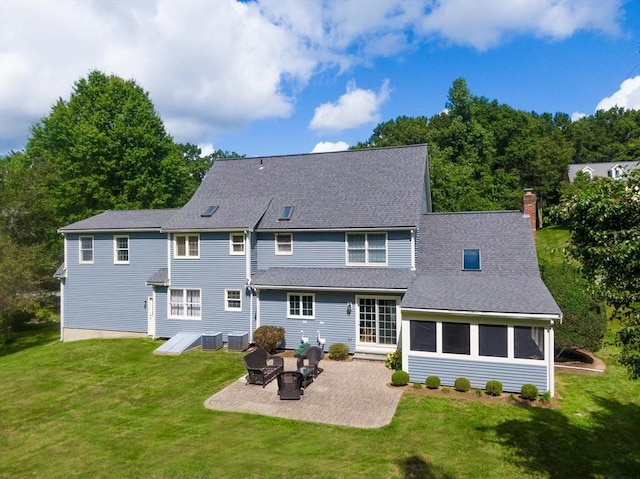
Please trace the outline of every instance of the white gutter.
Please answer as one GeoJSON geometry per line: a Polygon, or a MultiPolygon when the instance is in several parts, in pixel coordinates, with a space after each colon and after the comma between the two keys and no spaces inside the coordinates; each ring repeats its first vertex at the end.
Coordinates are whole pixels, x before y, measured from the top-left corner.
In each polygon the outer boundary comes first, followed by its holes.
{"type": "Polygon", "coordinates": [[[561,315],[521,313],[492,312],[474,311],[451,310],[429,309],[422,309],[402,307],[402,311],[436,314],[466,316],[477,316],[498,317],[514,319],[522,319],[549,320],[553,321],[562,319],[561,315]]]}
{"type": "Polygon", "coordinates": [[[356,292],[394,293],[397,294],[402,294],[406,292],[407,288],[380,288],[358,287],[323,287],[307,286],[285,285],[266,285],[254,284],[253,287],[257,290],[275,290],[318,291],[333,291],[356,292]]]}

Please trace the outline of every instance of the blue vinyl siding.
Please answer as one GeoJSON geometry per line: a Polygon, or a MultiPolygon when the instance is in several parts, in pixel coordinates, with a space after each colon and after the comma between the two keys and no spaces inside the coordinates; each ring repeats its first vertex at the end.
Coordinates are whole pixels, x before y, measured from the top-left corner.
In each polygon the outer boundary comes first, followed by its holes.
{"type": "MultiPolygon", "coordinates": [[[[295,291],[264,290],[260,292],[260,325],[266,325],[281,326],[285,328],[286,349],[294,349],[300,344],[301,330],[304,330],[304,335],[309,338],[309,343],[316,346],[317,331],[320,330],[321,337],[326,339],[325,352],[332,343],[343,343],[348,345],[351,353],[355,351],[355,324],[356,318],[355,309],[349,316],[346,312],[346,304],[355,302],[355,295],[350,293],[328,292],[314,292],[315,298],[315,303],[314,307],[315,319],[287,319],[287,293],[295,291]]],[[[311,294],[308,292],[300,292],[300,294],[311,294]]]]}
{"type": "Polygon", "coordinates": [[[222,331],[225,342],[230,331],[249,331],[250,323],[250,300],[246,291],[246,255],[230,255],[229,250],[229,235],[226,231],[219,233],[200,233],[199,259],[173,258],[174,244],[171,240],[171,263],[170,274],[171,288],[199,289],[201,293],[201,319],[170,319],[167,314],[167,294],[162,298],[158,297],[157,303],[163,303],[164,312],[161,316],[156,310],[156,333],[158,337],[170,337],[180,332],[222,331]],[[225,311],[225,289],[241,290],[242,299],[242,311],[225,311]]]}
{"type": "Polygon", "coordinates": [[[546,362],[528,365],[452,359],[448,358],[421,357],[409,354],[409,361],[408,370],[411,382],[417,382],[424,383],[427,376],[434,375],[439,377],[443,385],[453,385],[456,378],[465,377],[469,379],[472,387],[484,389],[488,380],[497,380],[502,382],[504,390],[510,392],[520,392],[521,386],[526,383],[536,384],[541,394],[547,390],[547,377],[546,362]]]}
{"type": "MultiPolygon", "coordinates": [[[[346,267],[345,232],[293,232],[293,255],[276,255],[274,233],[257,233],[257,269],[267,269],[271,267],[346,267]]],[[[387,266],[394,268],[411,268],[411,240],[410,231],[392,231],[387,233],[387,266]]]]}
{"type": "Polygon", "coordinates": [[[67,234],[67,257],[65,261],[68,276],[65,280],[64,321],[65,328],[94,329],[113,331],[125,331],[143,333],[147,332],[147,312],[145,308],[145,301],[152,291],[145,283],[158,269],[166,266],[166,236],[159,233],[118,233],[117,236],[129,235],[129,264],[114,264],[114,234],[98,233],[100,234],[67,234]],[[93,236],[93,264],[79,264],[79,236],[93,236]]]}

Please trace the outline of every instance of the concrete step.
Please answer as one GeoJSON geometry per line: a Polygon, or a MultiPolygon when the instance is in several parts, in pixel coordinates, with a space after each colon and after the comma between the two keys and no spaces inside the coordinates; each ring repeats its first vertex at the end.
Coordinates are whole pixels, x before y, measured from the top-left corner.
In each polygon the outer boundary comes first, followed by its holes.
{"type": "Polygon", "coordinates": [[[355,360],[370,361],[379,361],[383,362],[386,361],[386,354],[366,353],[356,352],[353,356],[354,361],[355,360]]]}

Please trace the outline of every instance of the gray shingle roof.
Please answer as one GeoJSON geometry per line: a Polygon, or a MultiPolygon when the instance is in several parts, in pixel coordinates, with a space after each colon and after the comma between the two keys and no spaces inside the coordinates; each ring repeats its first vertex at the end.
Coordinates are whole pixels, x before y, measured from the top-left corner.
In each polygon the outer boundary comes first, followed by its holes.
{"type": "Polygon", "coordinates": [[[620,162],[605,162],[595,163],[573,164],[569,165],[568,172],[570,182],[575,179],[576,174],[586,168],[590,168],[594,177],[605,177],[609,176],[609,171],[618,164],[626,173],[636,169],[640,168],[640,161],[624,161],[620,162]]]}
{"type": "Polygon", "coordinates": [[[403,298],[402,306],[411,309],[423,309],[530,314],[562,315],[560,310],[540,277],[535,249],[529,219],[520,212],[482,212],[473,213],[429,214],[424,216],[419,233],[419,248],[416,277],[403,298]],[[481,257],[481,271],[462,271],[462,249],[479,249],[481,257]]]}
{"type": "Polygon", "coordinates": [[[152,276],[147,280],[146,285],[159,285],[164,286],[168,285],[169,281],[168,272],[168,268],[160,268],[159,270],[152,274],[152,276]]]}
{"type": "Polygon", "coordinates": [[[405,290],[412,280],[413,272],[408,270],[387,268],[280,268],[276,267],[255,272],[252,277],[252,282],[256,287],[267,289],[271,287],[331,288],[350,289],[378,289],[382,290],[395,289],[405,290]]]}
{"type": "MultiPolygon", "coordinates": [[[[268,198],[272,200],[256,229],[261,230],[294,229],[331,229],[417,226],[424,201],[427,150],[425,145],[404,147],[360,150],[340,152],[267,157],[216,161],[190,203],[194,212],[202,210],[211,203],[211,198],[268,198]],[[295,207],[290,221],[279,221],[282,207],[287,205],[295,207]]],[[[200,221],[197,217],[181,217],[181,227],[188,228],[199,225],[200,221]]],[[[221,208],[216,214],[224,214],[221,208]]],[[[220,227],[226,227],[221,220],[220,227]]]]}
{"type": "Polygon", "coordinates": [[[105,230],[105,231],[122,230],[136,230],[145,229],[158,230],[173,216],[180,210],[174,209],[159,209],[155,210],[134,210],[130,211],[118,210],[108,210],[102,213],[63,227],[58,232],[96,231],[105,230]]]}

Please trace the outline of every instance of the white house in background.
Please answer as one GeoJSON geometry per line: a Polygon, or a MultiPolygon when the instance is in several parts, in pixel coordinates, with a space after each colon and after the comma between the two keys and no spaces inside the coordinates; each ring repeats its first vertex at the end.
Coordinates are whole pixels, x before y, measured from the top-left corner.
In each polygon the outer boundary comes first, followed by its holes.
{"type": "Polygon", "coordinates": [[[607,177],[617,179],[623,179],[631,171],[640,168],[640,161],[626,161],[622,162],[608,162],[596,163],[570,164],[568,170],[569,180],[573,182],[578,172],[582,172],[586,174],[591,178],[598,177],[607,177]]]}

